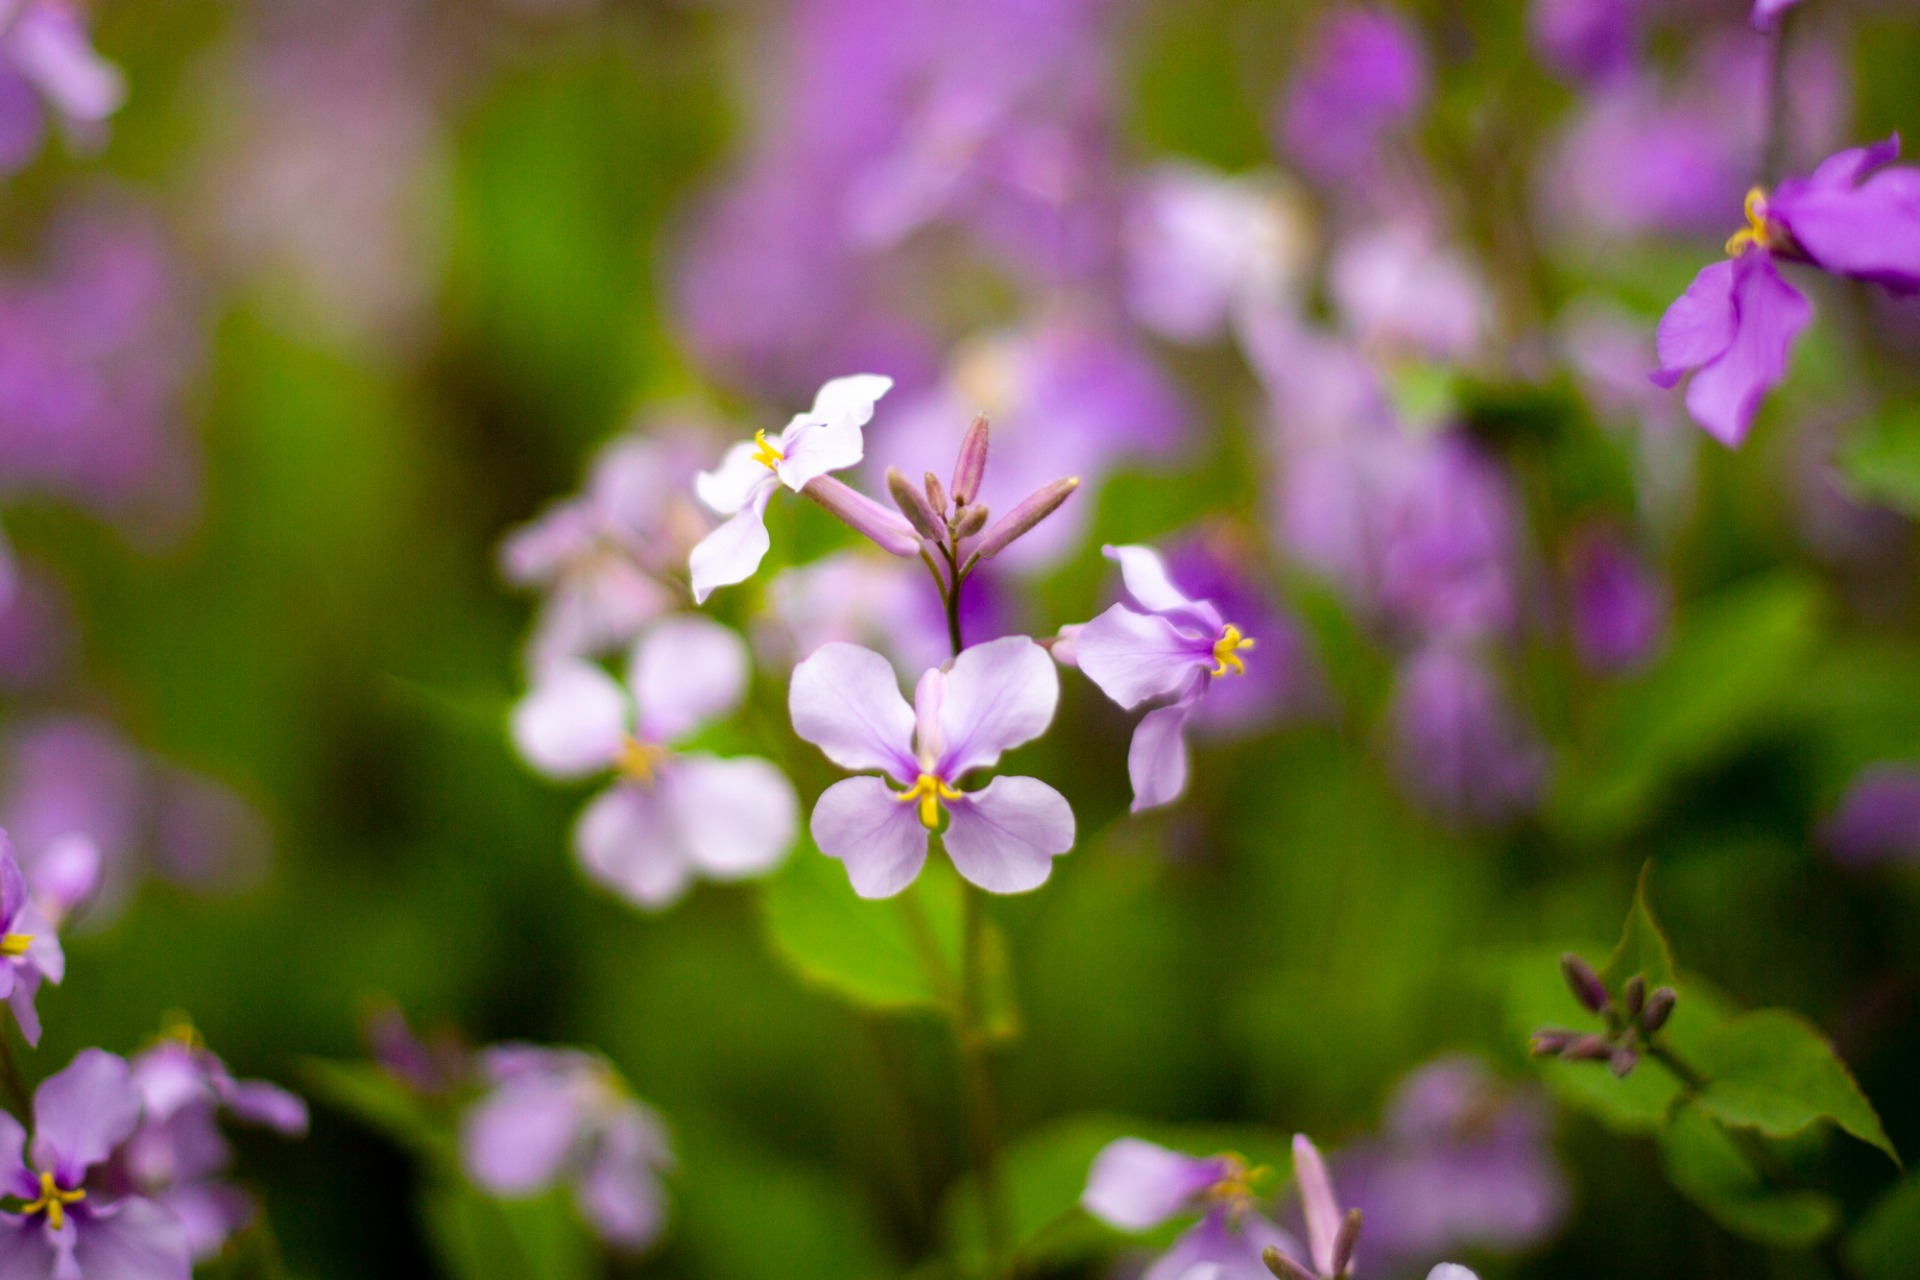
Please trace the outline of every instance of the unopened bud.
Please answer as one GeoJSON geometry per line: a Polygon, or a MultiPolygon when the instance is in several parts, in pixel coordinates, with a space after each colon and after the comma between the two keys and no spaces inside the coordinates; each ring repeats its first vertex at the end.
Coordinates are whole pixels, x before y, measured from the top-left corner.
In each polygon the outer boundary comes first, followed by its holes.
{"type": "Polygon", "coordinates": [[[1312,1273],[1275,1246],[1269,1245],[1262,1252],[1261,1257],[1268,1270],[1280,1280],[1318,1280],[1312,1273]]]}
{"type": "Polygon", "coordinates": [[[1068,477],[1053,481],[1023,499],[1008,513],[987,529],[973,555],[972,560],[989,560],[1017,539],[1030,531],[1061,506],[1079,485],[1079,477],[1068,477]]]}
{"type": "Polygon", "coordinates": [[[1610,1056],[1609,1069],[1616,1078],[1625,1078],[1633,1071],[1639,1060],[1639,1050],[1624,1044],[1610,1056]]]}
{"type": "Polygon", "coordinates": [[[963,539],[975,536],[985,528],[989,515],[989,509],[984,505],[971,505],[962,508],[954,529],[956,537],[963,539]]]}
{"type": "Polygon", "coordinates": [[[1626,1012],[1629,1018],[1637,1018],[1643,1009],[1647,991],[1644,975],[1634,974],[1624,986],[1622,994],[1626,1012]]]}
{"type": "Polygon", "coordinates": [[[1615,1046],[1604,1036],[1593,1034],[1579,1037],[1567,1045],[1560,1056],[1571,1061],[1595,1061],[1612,1058],[1615,1046]]]}
{"type": "Polygon", "coordinates": [[[953,501],[960,506],[971,504],[978,494],[983,481],[988,459],[989,431],[987,415],[981,413],[974,420],[963,437],[953,472],[951,485],[953,501]]]}
{"type": "Polygon", "coordinates": [[[1563,954],[1560,961],[1562,973],[1570,989],[1580,1003],[1594,1013],[1604,1013],[1610,1008],[1611,1000],[1596,971],[1585,960],[1570,952],[1563,954]]]}
{"type": "Polygon", "coordinates": [[[1332,1255],[1332,1272],[1336,1280],[1349,1274],[1362,1223],[1362,1211],[1351,1207],[1341,1221],[1334,1240],[1332,1255]]]}
{"type": "Polygon", "coordinates": [[[928,506],[926,497],[912,486],[897,468],[889,467],[886,473],[886,484],[894,503],[917,532],[928,539],[939,543],[945,536],[935,509],[928,506]]]}
{"type": "Polygon", "coordinates": [[[1536,1057],[1547,1057],[1559,1055],[1579,1037],[1579,1033],[1559,1028],[1545,1028],[1534,1033],[1529,1043],[1530,1053],[1536,1057]]]}
{"type": "Polygon", "coordinates": [[[921,541],[911,524],[900,515],[873,501],[830,476],[821,476],[807,483],[802,491],[833,515],[892,554],[908,557],[920,554],[921,541]]]}
{"type": "Polygon", "coordinates": [[[1677,994],[1672,988],[1663,986],[1656,989],[1648,996],[1641,1017],[1641,1025],[1649,1036],[1657,1032],[1667,1023],[1677,1003],[1677,994]]]}
{"type": "Polygon", "coordinates": [[[946,491],[934,473],[927,470],[924,474],[924,490],[928,501],[935,512],[941,514],[943,519],[949,508],[946,491]]]}

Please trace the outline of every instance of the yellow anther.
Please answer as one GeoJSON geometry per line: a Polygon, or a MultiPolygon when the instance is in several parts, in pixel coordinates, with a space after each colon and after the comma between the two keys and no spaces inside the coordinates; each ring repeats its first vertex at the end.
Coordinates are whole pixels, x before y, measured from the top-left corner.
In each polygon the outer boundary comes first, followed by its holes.
{"type": "Polygon", "coordinates": [[[1745,200],[1744,209],[1749,225],[1729,238],[1725,246],[1726,254],[1738,258],[1749,246],[1758,245],[1764,248],[1771,247],[1771,228],[1767,216],[1767,196],[1763,187],[1755,186],[1749,192],[1745,200]]]}
{"type": "Polygon", "coordinates": [[[938,826],[941,800],[950,801],[961,799],[962,793],[932,774],[922,772],[911,788],[896,795],[895,799],[901,803],[918,802],[918,818],[929,831],[938,826]]]}
{"type": "Polygon", "coordinates": [[[1209,674],[1214,677],[1222,677],[1228,674],[1245,674],[1245,663],[1239,656],[1240,651],[1253,649],[1257,642],[1252,638],[1243,636],[1238,627],[1232,624],[1227,624],[1213,647],[1214,667],[1209,674]]]}
{"type": "Polygon", "coordinates": [[[43,1171],[39,1174],[40,1192],[39,1198],[23,1206],[21,1212],[28,1216],[44,1211],[47,1215],[49,1225],[56,1231],[61,1230],[65,1224],[66,1206],[84,1200],[87,1194],[83,1189],[63,1190],[58,1186],[52,1173],[43,1171]]]}
{"type": "Polygon", "coordinates": [[[617,773],[627,780],[644,785],[650,785],[656,776],[660,763],[669,754],[665,748],[628,737],[622,745],[615,759],[614,766],[617,773]]]}
{"type": "Polygon", "coordinates": [[[0,936],[0,956],[13,957],[24,956],[35,939],[35,935],[8,933],[0,936]]]}
{"type": "Polygon", "coordinates": [[[776,464],[784,460],[784,454],[769,441],[764,430],[757,430],[755,436],[756,449],[752,459],[772,470],[776,464]]]}
{"type": "Polygon", "coordinates": [[[1245,1157],[1229,1151],[1219,1156],[1227,1165],[1224,1175],[1206,1193],[1208,1198],[1224,1205],[1236,1221],[1255,1201],[1273,1172],[1270,1166],[1250,1166],[1245,1157]]]}

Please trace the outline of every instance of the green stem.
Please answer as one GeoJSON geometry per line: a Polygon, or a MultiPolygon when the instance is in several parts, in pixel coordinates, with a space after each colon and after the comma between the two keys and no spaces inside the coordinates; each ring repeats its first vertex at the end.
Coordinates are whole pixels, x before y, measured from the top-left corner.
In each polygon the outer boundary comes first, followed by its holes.
{"type": "Polygon", "coordinates": [[[986,931],[979,889],[963,882],[963,969],[960,1017],[954,1028],[969,1104],[971,1129],[990,1277],[1010,1275],[1008,1265],[1012,1237],[1011,1212],[1000,1167],[998,1133],[998,1106],[985,1017],[985,960],[986,931]]]}
{"type": "Polygon", "coordinates": [[[4,1089],[9,1106],[14,1110],[17,1119],[24,1123],[30,1120],[32,1109],[31,1095],[19,1070],[13,1051],[10,1036],[0,1032],[0,1089],[4,1089]]]}

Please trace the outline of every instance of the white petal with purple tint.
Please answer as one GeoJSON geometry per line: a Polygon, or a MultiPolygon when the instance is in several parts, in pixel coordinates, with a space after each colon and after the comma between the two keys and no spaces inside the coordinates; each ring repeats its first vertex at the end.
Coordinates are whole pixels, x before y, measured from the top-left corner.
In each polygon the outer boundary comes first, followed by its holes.
{"type": "Polygon", "coordinates": [[[533,686],[512,711],[510,729],[516,748],[531,766],[552,777],[562,779],[582,778],[608,768],[622,747],[629,721],[628,695],[614,678],[592,663],[570,660],[554,664],[537,676],[533,686]]]}
{"type": "Polygon", "coordinates": [[[911,746],[916,716],[900,693],[896,675],[885,657],[859,646],[838,642],[823,646],[794,669],[789,692],[790,713],[796,734],[820,748],[833,762],[848,770],[880,770],[891,774],[903,784],[911,785],[918,773],[911,746]]]}
{"type": "Polygon", "coordinates": [[[863,898],[885,898],[901,892],[919,875],[927,854],[929,833],[916,816],[916,805],[905,803],[879,778],[865,776],[843,780],[822,793],[811,816],[811,832],[821,852],[843,862],[856,893],[863,898]]]}
{"type": "Polygon", "coordinates": [[[1068,802],[1057,790],[1035,778],[998,777],[982,789],[950,803],[949,824],[942,837],[946,852],[960,874],[979,887],[995,893],[1020,893],[1036,888],[1049,878],[1053,858],[1072,849],[1075,836],[1074,818],[1068,802]]]}

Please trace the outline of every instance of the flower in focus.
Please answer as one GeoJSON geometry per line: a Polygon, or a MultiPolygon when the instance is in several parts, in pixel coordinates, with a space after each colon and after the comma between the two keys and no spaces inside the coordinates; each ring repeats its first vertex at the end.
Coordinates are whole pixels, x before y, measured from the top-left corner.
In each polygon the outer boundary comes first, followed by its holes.
{"type": "Polygon", "coordinates": [[[1920,862],[1920,767],[1910,763],[1882,762],[1864,768],[1851,781],[1835,812],[1821,825],[1820,842],[1837,860],[1857,867],[1886,862],[1920,862]]]}
{"type": "Polygon", "coordinates": [[[141,1117],[141,1099],[126,1061],[96,1048],[81,1051],[68,1067],[41,1083],[33,1099],[34,1131],[31,1147],[18,1119],[0,1112],[0,1190],[24,1202],[14,1213],[0,1213],[0,1266],[11,1280],[190,1280],[192,1265],[184,1228],[171,1211],[139,1195],[118,1195],[91,1176],[134,1131],[141,1117]]]}
{"type": "Polygon", "coordinates": [[[1381,9],[1350,7],[1331,10],[1317,25],[1306,65],[1296,73],[1283,106],[1280,131],[1284,149],[1312,179],[1338,189],[1365,189],[1383,178],[1387,164],[1383,146],[1391,134],[1407,126],[1425,103],[1428,71],[1417,36],[1401,19],[1381,9]]]}
{"type": "MultiPolygon", "coordinates": [[[[875,403],[892,385],[892,379],[876,375],[857,375],[831,380],[821,388],[810,411],[795,416],[777,438],[771,440],[761,431],[753,441],[733,445],[715,470],[698,474],[695,487],[702,502],[727,520],[692,548],[690,566],[694,602],[702,604],[715,588],[740,582],[753,575],[771,545],[764,519],[768,503],[781,484],[798,493],[835,471],[858,465],[864,454],[863,429],[872,417],[875,403]]],[[[918,542],[907,527],[906,534],[917,550],[918,542]]]]}
{"type": "Polygon", "coordinates": [[[1667,616],[1666,598],[1659,579],[1620,535],[1595,527],[1576,538],[1569,559],[1572,633],[1576,649],[1585,666],[1597,672],[1618,672],[1634,668],[1648,659],[1663,637],[1667,616]]]}
{"type": "Polygon", "coordinates": [[[821,795],[812,815],[811,831],[822,852],[843,862],[858,895],[870,898],[890,897],[911,885],[924,864],[930,838],[937,829],[953,865],[966,880],[993,893],[1017,893],[1036,888],[1049,877],[1052,859],[1072,848],[1076,825],[1067,801],[1052,787],[1032,777],[998,777],[976,792],[959,790],[966,774],[993,766],[1003,752],[1039,737],[1051,722],[1059,695],[1058,677],[1044,648],[1018,635],[970,647],[945,670],[931,669],[920,678],[911,708],[901,696],[893,669],[880,654],[849,644],[828,644],[796,667],[789,690],[794,730],[844,769],[878,771],[900,784],[896,792],[881,777],[863,776],[838,781],[821,795]]]}
{"type": "MultiPolygon", "coordinates": [[[[1808,178],[1783,181],[1765,201],[1759,217],[1791,238],[1791,247],[1828,273],[1877,284],[1899,295],[1920,291],[1920,169],[1890,164],[1900,153],[1898,135],[1876,145],[1842,151],[1820,164],[1808,178]]],[[[1764,228],[1756,228],[1756,238],[1773,234],[1764,228]]]]}
{"type": "Polygon", "coordinates": [[[0,177],[12,173],[30,161],[39,150],[46,128],[46,110],[51,107],[70,137],[87,144],[98,140],[106,120],[125,102],[126,84],[119,69],[99,56],[90,43],[80,8],[68,0],[8,0],[0,6],[0,177]]]}
{"type": "Polygon", "coordinates": [[[64,975],[64,955],[53,924],[32,897],[27,881],[14,857],[12,846],[4,830],[0,830],[0,998],[7,999],[22,1034],[29,1045],[38,1045],[41,1029],[35,1006],[36,993],[43,979],[59,985],[64,975]]]}
{"type": "Polygon", "coordinates": [[[190,1027],[177,1026],[131,1061],[132,1081],[143,1103],[139,1125],[115,1154],[111,1168],[134,1192],[168,1208],[183,1225],[193,1259],[204,1262],[253,1220],[257,1208],[248,1194],[221,1176],[232,1164],[233,1152],[216,1124],[220,1112],[291,1138],[305,1135],[308,1122],[307,1106],[300,1098],[266,1081],[237,1081],[190,1027]]]}
{"type": "Polygon", "coordinates": [[[1134,813],[1169,803],[1185,791],[1188,771],[1186,723],[1217,678],[1246,672],[1245,652],[1254,648],[1257,640],[1223,617],[1211,601],[1190,599],[1174,585],[1159,554],[1144,546],[1106,547],[1105,554],[1119,565],[1131,604],[1118,603],[1068,635],[1068,657],[1114,701],[1129,710],[1151,701],[1166,700],[1141,718],[1128,753],[1134,813]]]}
{"type": "Polygon", "coordinates": [[[1445,817],[1491,821],[1533,806],[1544,781],[1544,752],[1508,704],[1492,675],[1466,646],[1436,640],[1404,662],[1389,711],[1399,772],[1412,791],[1445,817]]]}
{"type": "MultiPolygon", "coordinates": [[[[1692,374],[1684,399],[1689,413],[1710,435],[1731,448],[1742,443],[1767,392],[1785,377],[1791,344],[1812,319],[1811,305],[1779,275],[1766,242],[1757,240],[1741,246],[1735,259],[1704,268],[1688,289],[1665,313],[1656,332],[1661,368],[1652,375],[1656,385],[1670,388],[1692,374]]],[[[1756,226],[1764,226],[1764,202],[1757,195],[1748,201],[1756,226]]]]}
{"type": "Polygon", "coordinates": [[[676,615],[651,627],[633,648],[626,687],[595,664],[563,660],[546,667],[512,713],[511,730],[518,751],[535,769],[555,779],[579,779],[612,770],[617,779],[583,810],[574,830],[575,852],[591,877],[638,906],[657,909],[678,900],[696,873],[725,881],[762,874],[777,865],[794,840],[798,806],[789,782],[772,763],[753,757],[727,759],[678,749],[709,723],[735,710],[744,696],[750,667],[745,645],[733,631],[702,618],[676,615]]]}
{"type": "Polygon", "coordinates": [[[1200,1212],[1200,1220],[1181,1234],[1162,1257],[1146,1270],[1142,1280],[1177,1280],[1204,1275],[1214,1280],[1266,1280],[1269,1273],[1262,1260],[1263,1250],[1276,1249],[1288,1256],[1298,1256],[1299,1244],[1254,1207],[1256,1186],[1269,1171],[1249,1167],[1243,1158],[1229,1153],[1206,1158],[1189,1156],[1131,1136],[1110,1142],[1094,1159],[1080,1203],[1089,1214],[1118,1230],[1135,1233],[1150,1231],[1179,1216],[1200,1212]]]}
{"type": "Polygon", "coordinates": [[[479,1069],[490,1090],[469,1108],[462,1119],[460,1141],[463,1167],[477,1187],[507,1200],[533,1196],[560,1182],[569,1185],[580,1214],[602,1240],[626,1253],[643,1250],[660,1236],[667,1215],[660,1175],[674,1166],[667,1130],[652,1109],[631,1096],[610,1066],[599,1057],[580,1051],[508,1043],[483,1052],[479,1069]]]}

